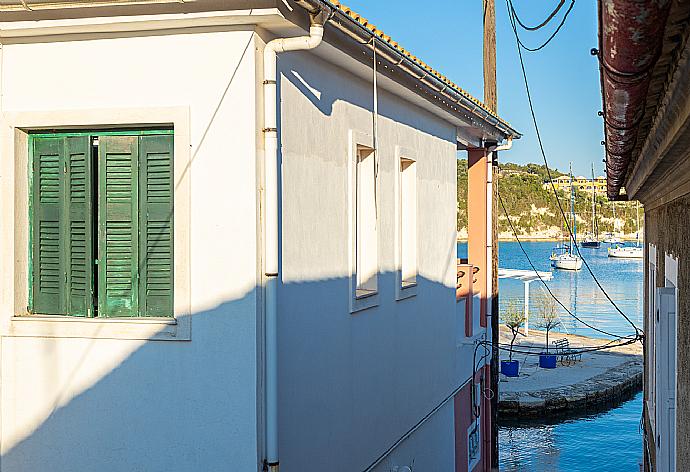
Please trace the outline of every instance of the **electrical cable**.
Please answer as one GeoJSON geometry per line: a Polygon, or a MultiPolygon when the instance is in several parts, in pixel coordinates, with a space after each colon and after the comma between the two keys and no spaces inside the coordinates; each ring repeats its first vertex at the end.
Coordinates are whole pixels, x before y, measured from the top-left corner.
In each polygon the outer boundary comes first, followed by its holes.
{"type": "MultiPolygon", "coordinates": [[[[576,349],[571,349],[569,353],[579,354],[609,349],[628,345],[637,341],[633,338],[629,338],[624,342],[619,342],[624,340],[622,339],[615,339],[598,346],[581,346],[576,349]]],[[[544,349],[540,346],[528,346],[518,346],[518,350],[512,349],[514,352],[526,354],[534,354],[533,349],[544,349]]],[[[510,345],[505,343],[499,343],[499,348],[506,350],[511,350],[510,345]]]]}
{"type": "MultiPolygon", "coordinates": [[[[473,356],[473,364],[472,383],[474,383],[480,363],[489,356],[492,351],[488,346],[501,350],[524,355],[538,355],[542,354],[542,347],[537,346],[533,347],[540,350],[537,352],[528,350],[516,349],[512,346],[503,344],[494,345],[493,343],[483,339],[478,342],[474,349],[473,356]],[[476,360],[476,354],[481,345],[484,349],[484,354],[480,359],[478,363],[476,360]]],[[[588,346],[569,350],[567,355],[580,355],[629,345],[636,342],[638,338],[629,338],[624,342],[620,342],[613,344],[619,340],[612,340],[600,346],[588,346]]],[[[471,419],[474,420],[479,418],[481,414],[481,407],[476,403],[476,397],[475,388],[470,388],[471,412],[471,419]]],[[[482,396],[489,399],[496,394],[493,390],[489,388],[490,395],[488,398],[485,392],[482,392],[482,396]]],[[[531,349],[531,346],[525,346],[526,349],[531,349]]]]}
{"type": "MultiPolygon", "coordinates": [[[[472,383],[474,383],[479,367],[484,359],[490,357],[492,351],[486,345],[490,343],[484,339],[478,342],[474,349],[473,356],[473,364],[472,383]],[[484,355],[477,362],[476,357],[477,351],[480,346],[484,348],[484,355]]],[[[480,418],[481,413],[481,407],[477,403],[475,396],[475,389],[471,387],[470,391],[471,411],[472,419],[480,418]]]]}
{"type": "MultiPolygon", "coordinates": [[[[576,349],[571,349],[568,353],[569,355],[576,354],[583,354],[611,349],[628,345],[635,343],[638,339],[631,338],[622,343],[612,344],[615,340],[600,346],[588,346],[576,349]]],[[[516,349],[513,346],[512,350],[509,345],[499,344],[497,349],[505,351],[511,351],[514,353],[528,355],[538,355],[542,354],[542,347],[536,346],[532,349],[538,349],[541,351],[528,350],[532,348],[528,346],[516,349]]],[[[488,341],[480,341],[480,343],[488,344],[488,341]]]]}
{"type": "MultiPolygon", "coordinates": [[[[507,209],[503,201],[500,191],[497,193],[499,200],[501,206],[520,248],[532,269],[536,273],[538,278],[552,298],[572,317],[584,325],[602,334],[616,338],[623,339],[629,338],[631,336],[623,336],[605,331],[594,326],[582,320],[569,310],[554,294],[539,273],[523,246],[518,236],[518,234],[507,211],[507,209]]],[[[637,337],[637,331],[636,333],[636,339],[637,337]]]]}
{"type": "Polygon", "coordinates": [[[533,52],[539,51],[548,45],[556,36],[562,28],[575,4],[575,0],[571,0],[571,3],[561,22],[553,33],[549,37],[546,41],[536,48],[531,48],[525,45],[520,38],[517,29],[516,21],[517,15],[512,3],[512,0],[506,0],[510,21],[518,43],[523,48],[528,51],[533,52]]]}
{"type": "Polygon", "coordinates": [[[386,450],[382,453],[371,463],[367,467],[363,469],[363,472],[371,472],[390,454],[407,439],[418,429],[431,418],[463,389],[472,381],[469,378],[468,380],[457,386],[447,396],[401,436],[386,450]]]}
{"type": "MultiPolygon", "coordinates": [[[[562,206],[555,187],[544,148],[538,123],[536,118],[522,53],[520,40],[511,14],[511,22],[515,36],[517,49],[527,96],[532,119],[534,125],[538,143],[552,189],[561,214],[569,233],[570,239],[578,255],[583,261],[588,271],[593,278],[598,287],[616,310],[634,329],[637,336],[641,341],[644,335],[642,330],[635,325],[632,321],[618,306],[611,298],[594,274],[586,259],[582,255],[580,250],[576,243],[573,233],[562,206]]],[[[506,0],[508,6],[511,0],[506,0]]],[[[572,3],[570,8],[572,9],[572,3]]]]}
{"type": "Polygon", "coordinates": [[[555,16],[560,10],[565,3],[565,0],[561,0],[557,6],[547,18],[539,25],[534,27],[530,27],[526,25],[522,22],[514,9],[512,5],[512,0],[511,1],[511,8],[512,6],[514,16],[520,26],[526,30],[531,31],[535,31],[540,29],[548,24],[555,16]]]}

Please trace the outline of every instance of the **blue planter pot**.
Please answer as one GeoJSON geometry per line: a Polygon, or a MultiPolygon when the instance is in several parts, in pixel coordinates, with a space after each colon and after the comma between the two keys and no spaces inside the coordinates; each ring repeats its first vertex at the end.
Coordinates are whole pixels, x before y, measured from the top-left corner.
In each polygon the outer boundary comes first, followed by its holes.
{"type": "Polygon", "coordinates": [[[557,364],[557,356],[548,354],[540,354],[539,359],[539,366],[542,368],[551,369],[556,368],[557,364]]]}
{"type": "Polygon", "coordinates": [[[501,373],[508,377],[519,377],[519,361],[501,361],[501,373]]]}

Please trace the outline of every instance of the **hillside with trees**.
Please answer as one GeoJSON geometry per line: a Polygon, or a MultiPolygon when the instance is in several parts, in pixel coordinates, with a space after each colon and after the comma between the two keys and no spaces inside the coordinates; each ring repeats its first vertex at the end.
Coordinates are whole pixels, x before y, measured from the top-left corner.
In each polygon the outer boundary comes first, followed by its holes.
{"type": "MultiPolygon", "coordinates": [[[[560,238],[564,230],[563,220],[552,187],[543,185],[549,181],[546,166],[535,164],[520,165],[512,163],[502,163],[500,169],[498,188],[513,224],[521,237],[538,239],[543,238],[560,238]]],[[[611,202],[602,194],[598,194],[596,199],[597,227],[599,235],[609,232],[614,232],[614,204],[615,210],[617,234],[623,233],[628,237],[634,237],[636,230],[636,202],[611,202]]],[[[458,187],[457,191],[458,209],[457,224],[460,237],[465,239],[467,232],[467,159],[458,159],[457,164],[458,187]]],[[[592,232],[591,215],[591,194],[581,191],[576,191],[575,206],[579,234],[592,232]]],[[[502,208],[499,206],[499,230],[501,239],[513,239],[513,234],[502,208]]],[[[560,204],[568,216],[570,211],[570,194],[558,190],[560,204]]],[[[551,169],[551,176],[555,178],[567,174],[555,169],[551,169]]],[[[640,206],[640,226],[643,220],[643,212],[640,206]]]]}

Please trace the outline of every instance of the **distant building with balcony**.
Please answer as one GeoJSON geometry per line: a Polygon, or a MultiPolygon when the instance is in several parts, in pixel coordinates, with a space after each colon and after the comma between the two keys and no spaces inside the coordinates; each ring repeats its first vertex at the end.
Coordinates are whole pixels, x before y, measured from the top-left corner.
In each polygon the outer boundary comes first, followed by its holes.
{"type": "MultiPolygon", "coordinates": [[[[572,178],[572,183],[576,190],[591,193],[596,190],[597,193],[604,194],[606,190],[607,182],[606,177],[598,177],[593,180],[582,176],[572,178]]],[[[551,182],[546,182],[542,185],[544,189],[550,189],[552,184],[558,190],[566,192],[570,192],[571,188],[571,180],[569,176],[565,175],[551,180],[551,182]]]]}

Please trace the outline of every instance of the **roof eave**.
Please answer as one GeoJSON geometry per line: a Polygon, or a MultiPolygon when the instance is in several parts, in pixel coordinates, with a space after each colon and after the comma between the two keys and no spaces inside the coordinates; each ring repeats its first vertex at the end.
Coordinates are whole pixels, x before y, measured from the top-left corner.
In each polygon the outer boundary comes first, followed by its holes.
{"type": "Polygon", "coordinates": [[[328,0],[296,0],[296,3],[310,13],[315,13],[323,8],[328,8],[332,10],[328,23],[343,33],[351,40],[372,49],[375,40],[377,55],[385,59],[414,80],[422,93],[430,94],[438,98],[439,105],[452,109],[456,108],[478,120],[486,128],[491,130],[490,134],[497,138],[506,139],[520,139],[522,135],[480,102],[472,97],[449,80],[412,55],[393,44],[392,40],[380,31],[370,29],[346,13],[339,7],[339,3],[335,3],[328,0]]]}
{"type": "Polygon", "coordinates": [[[599,0],[599,42],[600,76],[603,105],[608,185],[607,192],[609,198],[613,200],[621,199],[621,191],[629,174],[630,163],[634,160],[640,125],[644,117],[648,91],[654,68],[662,51],[661,47],[671,2],[662,3],[651,0],[632,2],[628,0],[606,0],[599,0]]]}

